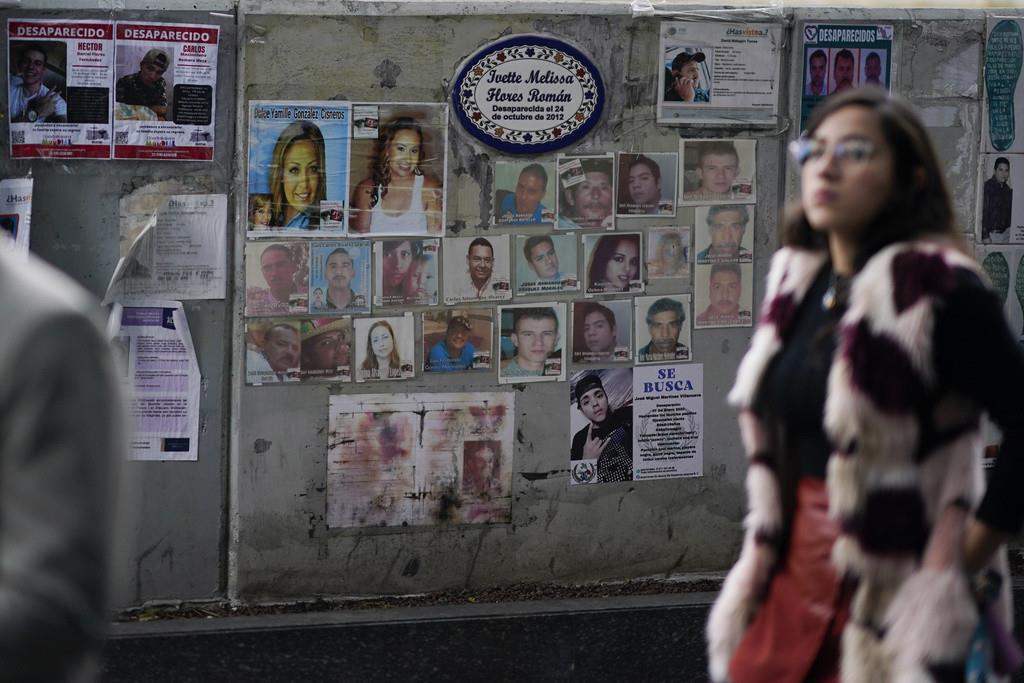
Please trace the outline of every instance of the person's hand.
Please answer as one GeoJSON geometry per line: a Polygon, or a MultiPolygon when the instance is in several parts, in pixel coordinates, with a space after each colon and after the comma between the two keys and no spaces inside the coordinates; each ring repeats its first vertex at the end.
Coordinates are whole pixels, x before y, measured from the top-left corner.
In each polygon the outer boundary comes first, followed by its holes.
{"type": "Polygon", "coordinates": [[[683,101],[688,102],[692,102],[695,97],[695,91],[697,83],[697,79],[691,79],[680,77],[678,77],[676,88],[678,93],[683,101]]]}
{"type": "Polygon", "coordinates": [[[594,432],[593,428],[588,428],[587,438],[583,450],[583,455],[584,459],[591,460],[597,459],[601,454],[607,442],[609,437],[602,439],[597,438],[594,432]]]}
{"type": "Polygon", "coordinates": [[[54,90],[45,95],[34,98],[27,105],[37,113],[37,120],[44,121],[55,113],[59,96],[58,91],[54,90]]]}

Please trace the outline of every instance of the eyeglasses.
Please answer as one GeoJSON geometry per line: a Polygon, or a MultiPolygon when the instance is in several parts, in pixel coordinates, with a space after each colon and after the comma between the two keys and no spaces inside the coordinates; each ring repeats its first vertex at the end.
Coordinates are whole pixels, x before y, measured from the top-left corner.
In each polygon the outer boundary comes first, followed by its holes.
{"type": "MultiPolygon", "coordinates": [[[[875,144],[869,140],[861,139],[851,139],[843,142],[835,143],[832,147],[832,156],[840,165],[852,164],[856,165],[868,162],[875,154],[875,144]]],[[[823,159],[828,150],[829,145],[823,141],[805,136],[801,136],[800,138],[789,143],[789,152],[798,165],[802,168],[807,162],[823,159]]]]}

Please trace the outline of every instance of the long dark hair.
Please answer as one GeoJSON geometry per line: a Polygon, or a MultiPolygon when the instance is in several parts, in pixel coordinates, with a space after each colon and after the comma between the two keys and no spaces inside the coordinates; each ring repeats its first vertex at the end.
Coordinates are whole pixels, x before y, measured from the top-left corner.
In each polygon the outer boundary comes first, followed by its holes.
{"type": "Polygon", "coordinates": [[[381,127],[376,147],[376,154],[373,167],[373,185],[371,189],[370,209],[375,206],[387,195],[391,179],[391,174],[389,165],[390,159],[388,153],[390,143],[397,133],[403,130],[410,130],[416,133],[420,142],[420,153],[414,173],[418,175],[423,175],[419,164],[423,161],[425,141],[422,128],[416,120],[410,117],[399,117],[381,127]]]}
{"type": "MultiPolygon", "coordinates": [[[[827,118],[839,110],[852,106],[864,107],[877,114],[882,134],[892,151],[894,180],[887,201],[878,215],[863,231],[854,266],[859,270],[871,256],[890,244],[929,235],[947,238],[962,246],[962,241],[955,227],[951,198],[934,148],[917,114],[907,101],[875,85],[844,91],[825,100],[811,115],[806,134],[811,136],[827,118]]],[[[782,245],[819,249],[827,249],[827,235],[812,228],[798,199],[787,206],[779,230],[779,240],[782,245]]]]}
{"type": "MultiPolygon", "coordinates": [[[[598,239],[590,259],[588,270],[588,281],[595,286],[599,284],[606,288],[609,284],[606,278],[606,268],[614,256],[618,245],[623,242],[627,242],[636,245],[639,260],[640,240],[639,235],[626,233],[627,234],[614,234],[602,235],[598,239]]],[[[625,290],[607,290],[610,291],[628,291],[628,283],[625,290]]],[[[635,280],[639,278],[639,264],[635,280]]]]}

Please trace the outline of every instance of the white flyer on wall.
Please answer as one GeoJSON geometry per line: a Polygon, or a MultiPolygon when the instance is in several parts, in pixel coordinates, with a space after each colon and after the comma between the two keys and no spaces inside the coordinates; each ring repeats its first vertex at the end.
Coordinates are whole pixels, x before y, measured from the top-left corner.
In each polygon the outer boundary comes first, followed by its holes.
{"type": "Polygon", "coordinates": [[[114,47],[112,22],[103,21],[10,18],[8,22],[8,46],[9,110],[11,154],[12,158],[78,158],[109,159],[111,139],[110,103],[114,47]]]}
{"type": "Polygon", "coordinates": [[[217,67],[219,28],[213,25],[196,25],[132,22],[117,22],[116,27],[114,129],[114,159],[194,160],[212,161],[214,155],[217,67]]]}
{"type": "Polygon", "coordinates": [[[633,368],[633,476],[633,480],[703,476],[703,364],[674,364],[650,367],[640,366],[633,368]]]}
{"type": "Polygon", "coordinates": [[[665,21],[660,26],[658,119],[658,123],[712,123],[719,125],[773,125],[778,109],[778,87],[780,82],[782,26],[777,24],[755,23],[665,21]]]}
{"type": "Polygon", "coordinates": [[[200,390],[201,379],[194,347],[181,302],[155,301],[143,306],[114,306],[112,313],[113,340],[120,353],[120,370],[130,396],[129,409],[131,436],[129,457],[134,460],[198,460],[198,446],[200,390]]]}
{"type": "Polygon", "coordinates": [[[125,230],[139,219],[122,199],[122,233],[128,232],[128,250],[118,264],[107,295],[107,301],[130,301],[156,297],[175,300],[224,299],[226,289],[226,242],[227,196],[223,194],[203,194],[199,195],[173,195],[166,198],[159,210],[150,216],[139,233],[134,235],[125,230]]]}
{"type": "Polygon", "coordinates": [[[33,181],[31,177],[7,179],[0,181],[0,248],[10,248],[21,254],[28,254],[29,247],[33,181]]]}

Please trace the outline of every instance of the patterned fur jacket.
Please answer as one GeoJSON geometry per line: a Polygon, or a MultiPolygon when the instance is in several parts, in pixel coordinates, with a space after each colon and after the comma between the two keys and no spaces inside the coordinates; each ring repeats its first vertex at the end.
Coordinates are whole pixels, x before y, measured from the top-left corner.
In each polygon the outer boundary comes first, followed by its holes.
{"type": "MultiPolygon", "coordinates": [[[[978,617],[960,561],[966,513],[979,503],[984,484],[980,461],[979,410],[961,397],[943,391],[936,379],[931,355],[933,316],[956,281],[955,268],[982,273],[974,261],[950,245],[933,240],[893,244],[873,256],[852,282],[847,310],[837,332],[837,347],[829,373],[824,426],[832,446],[826,477],[830,512],[842,529],[831,556],[840,575],[855,577],[858,585],[842,640],[841,680],[845,682],[932,681],[929,665],[962,661],[978,617]]],[[[726,681],[729,662],[766,591],[779,557],[783,524],[780,492],[768,446],[770,429],[752,410],[761,377],[783,342],[799,305],[826,260],[825,252],[783,247],[773,258],[762,315],[728,400],[740,410],[740,428],[749,463],[746,484],[749,506],[741,555],[727,577],[707,623],[710,671],[713,681],[726,681]]],[[[1004,589],[1003,608],[1009,624],[1008,591],[1004,589]]],[[[1005,578],[1005,553],[996,561],[1005,578]]]]}

